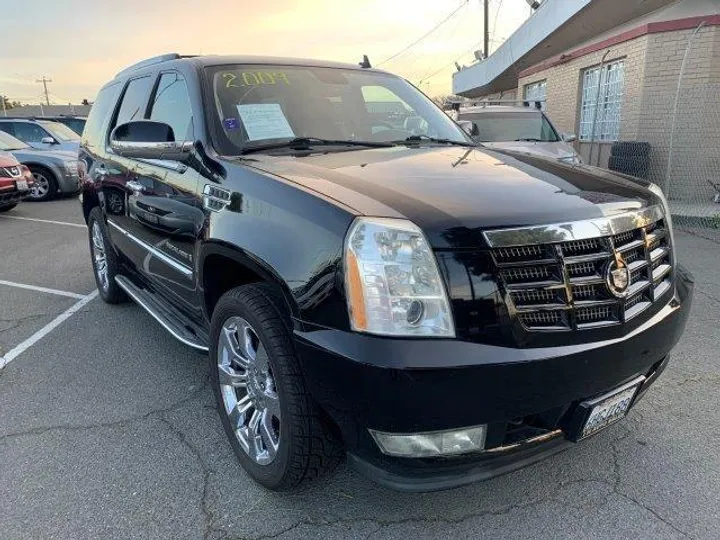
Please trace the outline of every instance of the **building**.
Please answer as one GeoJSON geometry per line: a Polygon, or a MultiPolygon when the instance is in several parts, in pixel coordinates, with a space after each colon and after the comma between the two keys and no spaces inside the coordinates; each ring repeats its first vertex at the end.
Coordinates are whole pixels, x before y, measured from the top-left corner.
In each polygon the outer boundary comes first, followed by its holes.
{"type": "MultiPolygon", "coordinates": [[[[87,116],[92,105],[70,105],[25,105],[18,107],[7,109],[7,115],[12,116],[32,117],[35,116],[59,116],[64,115],[87,116]]],[[[4,113],[0,110],[0,116],[4,113]]]]}
{"type": "Polygon", "coordinates": [[[628,158],[627,152],[637,152],[636,175],[646,177],[662,186],[671,199],[713,206],[712,201],[720,191],[720,0],[545,0],[537,11],[490,57],[453,74],[453,93],[476,99],[545,99],[545,110],[559,131],[578,134],[577,147],[586,163],[622,170],[618,165],[628,158]],[[623,145],[625,154],[611,158],[611,152],[621,153],[620,145],[613,146],[616,141],[639,141],[650,145],[623,145]]]}

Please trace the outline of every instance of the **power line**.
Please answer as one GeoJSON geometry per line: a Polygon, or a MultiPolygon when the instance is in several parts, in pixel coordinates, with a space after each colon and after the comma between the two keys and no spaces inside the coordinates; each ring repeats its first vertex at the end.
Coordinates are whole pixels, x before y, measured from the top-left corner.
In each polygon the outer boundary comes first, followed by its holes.
{"type": "MultiPolygon", "coordinates": [[[[419,82],[418,85],[434,77],[461,59],[468,54],[475,51],[483,42],[485,40],[480,40],[473,45],[470,49],[466,51],[456,58],[442,67],[428,75],[424,76],[419,82]]],[[[494,43],[499,41],[493,38],[490,38],[490,41],[494,43]]]]}
{"type": "Polygon", "coordinates": [[[379,67],[394,59],[411,48],[419,43],[426,38],[435,31],[441,26],[455,15],[463,8],[468,4],[469,0],[465,0],[465,2],[438,23],[430,30],[415,41],[410,44],[400,51],[396,53],[390,57],[379,63],[376,67],[379,67]]]}

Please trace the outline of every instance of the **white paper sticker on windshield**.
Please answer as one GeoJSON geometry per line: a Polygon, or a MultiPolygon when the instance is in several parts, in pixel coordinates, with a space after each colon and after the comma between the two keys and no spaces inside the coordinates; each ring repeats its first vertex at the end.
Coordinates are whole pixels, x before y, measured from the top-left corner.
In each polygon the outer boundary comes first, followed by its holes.
{"type": "Polygon", "coordinates": [[[256,140],[282,138],[293,138],[295,135],[284,114],[280,105],[276,103],[270,103],[268,104],[247,104],[237,105],[238,112],[248,135],[248,140],[256,140]]]}

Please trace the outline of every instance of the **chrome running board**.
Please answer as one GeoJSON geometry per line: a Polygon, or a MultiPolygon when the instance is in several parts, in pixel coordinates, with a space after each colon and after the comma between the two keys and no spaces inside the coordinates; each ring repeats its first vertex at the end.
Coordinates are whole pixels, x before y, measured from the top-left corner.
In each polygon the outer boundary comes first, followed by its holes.
{"type": "Polygon", "coordinates": [[[200,351],[207,352],[209,349],[207,345],[208,337],[205,331],[169,307],[166,302],[150,291],[136,286],[131,280],[124,276],[116,276],[115,280],[120,288],[124,290],[135,302],[143,308],[164,328],[174,337],[182,343],[200,351]]]}

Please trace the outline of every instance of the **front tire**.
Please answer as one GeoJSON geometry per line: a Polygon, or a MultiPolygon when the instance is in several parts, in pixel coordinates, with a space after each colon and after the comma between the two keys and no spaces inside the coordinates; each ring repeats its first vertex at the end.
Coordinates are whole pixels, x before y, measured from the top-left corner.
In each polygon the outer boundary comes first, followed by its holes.
{"type": "Polygon", "coordinates": [[[29,166],[31,172],[33,177],[34,183],[29,196],[28,200],[37,202],[46,201],[53,199],[57,193],[58,187],[57,180],[52,172],[44,167],[34,166],[29,166]]]}
{"type": "Polygon", "coordinates": [[[88,219],[89,244],[95,279],[99,294],[106,303],[115,304],[125,301],[127,297],[125,293],[116,283],[115,278],[119,273],[119,263],[115,252],[110,242],[103,214],[101,208],[96,206],[90,213],[88,219]]]}
{"type": "Polygon", "coordinates": [[[319,408],[312,399],[306,387],[292,340],[287,310],[277,298],[277,290],[269,284],[252,284],[232,289],[221,297],[213,313],[211,327],[210,365],[212,385],[222,423],[237,457],[248,474],[261,485],[275,491],[288,490],[337,466],[342,456],[339,445],[322,420],[319,408]]]}

